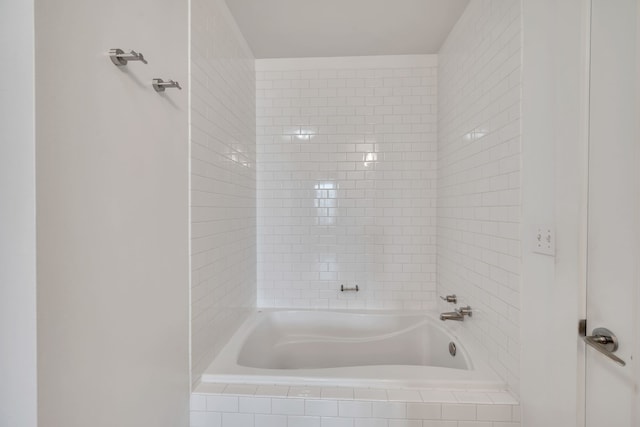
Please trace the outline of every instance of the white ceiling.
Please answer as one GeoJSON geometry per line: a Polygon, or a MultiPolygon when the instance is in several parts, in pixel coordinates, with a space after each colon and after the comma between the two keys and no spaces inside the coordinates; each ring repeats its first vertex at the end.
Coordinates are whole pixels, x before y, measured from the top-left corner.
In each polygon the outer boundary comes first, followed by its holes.
{"type": "Polygon", "coordinates": [[[226,0],[228,5],[240,28],[257,58],[315,57],[437,53],[445,38],[468,4],[469,0],[226,0]]]}

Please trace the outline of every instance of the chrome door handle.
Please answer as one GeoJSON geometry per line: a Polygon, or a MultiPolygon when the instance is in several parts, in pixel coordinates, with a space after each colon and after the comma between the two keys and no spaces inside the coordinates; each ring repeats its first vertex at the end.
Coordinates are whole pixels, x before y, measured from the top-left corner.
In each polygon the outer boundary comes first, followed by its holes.
{"type": "Polygon", "coordinates": [[[616,336],[609,330],[605,328],[597,328],[592,331],[593,336],[587,336],[583,337],[586,344],[592,347],[621,366],[625,366],[627,364],[621,359],[613,354],[618,348],[618,341],[616,336]]]}

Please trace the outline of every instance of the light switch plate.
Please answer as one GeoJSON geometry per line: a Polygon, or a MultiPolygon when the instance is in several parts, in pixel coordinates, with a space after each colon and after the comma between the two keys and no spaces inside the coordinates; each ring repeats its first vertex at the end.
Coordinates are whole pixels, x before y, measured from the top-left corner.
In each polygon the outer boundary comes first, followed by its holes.
{"type": "Polygon", "coordinates": [[[533,246],[532,251],[536,253],[553,256],[555,256],[555,232],[553,227],[549,225],[539,225],[534,227],[533,228],[532,233],[533,246]]]}

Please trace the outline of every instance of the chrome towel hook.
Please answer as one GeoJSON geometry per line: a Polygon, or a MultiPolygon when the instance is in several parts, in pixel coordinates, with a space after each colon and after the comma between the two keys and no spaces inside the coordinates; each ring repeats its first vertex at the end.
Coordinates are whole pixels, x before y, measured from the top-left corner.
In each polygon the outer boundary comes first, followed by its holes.
{"type": "Polygon", "coordinates": [[[176,88],[180,90],[182,89],[180,86],[179,82],[173,80],[163,81],[162,79],[158,78],[154,78],[152,81],[152,85],[154,89],[158,92],[164,92],[166,88],[176,88]]]}
{"type": "Polygon", "coordinates": [[[121,49],[110,49],[109,54],[111,61],[117,66],[123,66],[127,65],[128,61],[140,61],[147,65],[147,62],[142,53],[138,53],[132,50],[128,53],[126,53],[121,49]]]}

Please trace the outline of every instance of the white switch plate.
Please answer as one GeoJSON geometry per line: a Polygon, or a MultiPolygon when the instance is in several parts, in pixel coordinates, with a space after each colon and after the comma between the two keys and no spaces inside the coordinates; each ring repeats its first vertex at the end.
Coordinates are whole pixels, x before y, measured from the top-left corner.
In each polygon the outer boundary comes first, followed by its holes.
{"type": "Polygon", "coordinates": [[[533,246],[532,251],[536,253],[553,256],[555,256],[555,232],[553,226],[543,225],[538,225],[533,228],[533,246]]]}

